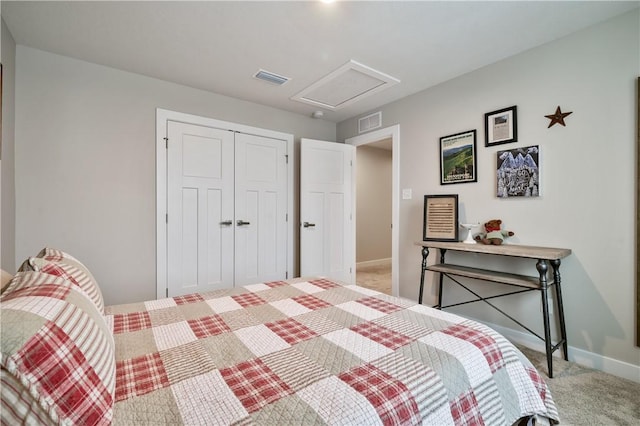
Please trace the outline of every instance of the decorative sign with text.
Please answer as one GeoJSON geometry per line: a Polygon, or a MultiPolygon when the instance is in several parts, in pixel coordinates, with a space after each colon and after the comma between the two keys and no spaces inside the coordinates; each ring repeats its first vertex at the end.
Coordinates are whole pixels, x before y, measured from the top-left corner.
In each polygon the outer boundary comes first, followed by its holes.
{"type": "Polygon", "coordinates": [[[425,195],[424,203],[423,241],[458,241],[458,194],[450,195],[425,195]]]}

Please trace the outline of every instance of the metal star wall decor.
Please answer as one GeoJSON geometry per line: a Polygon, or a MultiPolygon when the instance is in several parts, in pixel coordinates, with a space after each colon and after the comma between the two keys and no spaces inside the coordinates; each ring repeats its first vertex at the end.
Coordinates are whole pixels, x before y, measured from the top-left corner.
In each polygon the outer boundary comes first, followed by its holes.
{"type": "Polygon", "coordinates": [[[550,115],[545,115],[545,117],[551,120],[548,126],[548,128],[549,128],[556,124],[561,124],[562,126],[566,126],[564,120],[565,117],[573,113],[571,112],[564,112],[566,113],[561,112],[561,110],[560,106],[558,106],[554,114],[550,115]]]}

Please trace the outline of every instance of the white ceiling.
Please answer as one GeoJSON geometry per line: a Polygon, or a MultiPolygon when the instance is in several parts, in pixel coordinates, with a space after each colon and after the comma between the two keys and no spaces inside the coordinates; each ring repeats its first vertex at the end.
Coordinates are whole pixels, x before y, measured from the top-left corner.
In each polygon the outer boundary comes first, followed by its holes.
{"type": "Polygon", "coordinates": [[[117,2],[76,1],[68,2],[48,1],[42,2],[2,1],[1,13],[16,43],[249,101],[307,115],[319,108],[290,99],[296,94],[351,60],[355,61],[401,80],[398,84],[335,111],[324,110],[323,119],[337,122],[371,111],[380,106],[507,57],[566,35],[639,6],[640,2],[551,1],[471,2],[398,1],[384,2],[339,1],[327,5],[318,1],[258,2],[232,1],[171,2],[167,1],[117,2]],[[277,86],[252,78],[260,68],[292,79],[284,85],[277,86]]]}

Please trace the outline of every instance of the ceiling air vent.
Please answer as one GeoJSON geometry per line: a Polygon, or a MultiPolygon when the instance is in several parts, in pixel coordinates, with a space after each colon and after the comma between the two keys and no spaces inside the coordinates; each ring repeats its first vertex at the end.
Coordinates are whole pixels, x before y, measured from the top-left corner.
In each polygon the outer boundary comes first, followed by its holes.
{"type": "Polygon", "coordinates": [[[381,116],[381,111],[374,113],[361,118],[358,121],[358,132],[361,133],[381,127],[382,123],[381,116]]]}
{"type": "Polygon", "coordinates": [[[278,85],[282,85],[288,82],[290,78],[278,75],[274,73],[260,69],[255,75],[254,73],[254,78],[268,82],[272,84],[278,85]]]}

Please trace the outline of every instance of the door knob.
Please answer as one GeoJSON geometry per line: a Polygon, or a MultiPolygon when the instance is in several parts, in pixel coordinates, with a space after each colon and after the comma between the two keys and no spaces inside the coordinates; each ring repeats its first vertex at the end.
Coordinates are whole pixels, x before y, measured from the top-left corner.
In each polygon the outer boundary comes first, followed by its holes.
{"type": "Polygon", "coordinates": [[[238,220],[237,223],[238,226],[250,225],[250,222],[241,220],[238,220]]]}
{"type": "Polygon", "coordinates": [[[313,224],[315,223],[303,222],[303,227],[307,228],[311,227],[315,227],[317,225],[313,224]]]}
{"type": "Polygon", "coordinates": [[[220,222],[220,225],[228,226],[233,224],[232,220],[228,220],[220,222]]]}

